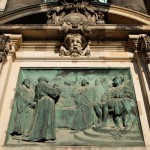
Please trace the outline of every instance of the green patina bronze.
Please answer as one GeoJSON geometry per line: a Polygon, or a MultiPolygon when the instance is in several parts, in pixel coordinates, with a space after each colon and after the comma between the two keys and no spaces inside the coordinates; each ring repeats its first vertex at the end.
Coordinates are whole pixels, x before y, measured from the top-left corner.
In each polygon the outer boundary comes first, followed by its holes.
{"type": "Polygon", "coordinates": [[[17,110],[16,111],[14,118],[15,123],[14,121],[13,129],[12,130],[14,134],[16,133],[20,135],[22,135],[29,136],[32,126],[33,122],[35,106],[36,106],[36,102],[34,100],[35,94],[34,90],[31,86],[30,84],[30,80],[26,79],[24,79],[22,83],[22,84],[19,85],[16,92],[16,99],[15,106],[17,110]]]}
{"type": "MultiPolygon", "coordinates": [[[[89,145],[88,139],[85,138],[89,135],[92,139],[92,135],[99,134],[99,136],[106,134],[106,141],[101,143],[102,139],[95,137],[96,142],[89,144],[94,145],[112,145],[115,143],[113,138],[118,140],[125,136],[127,136],[126,142],[132,136],[127,134],[133,133],[133,139],[127,144],[137,145],[137,141],[141,145],[143,145],[143,140],[140,129],[140,124],[137,109],[137,105],[132,80],[129,69],[119,69],[85,68],[63,69],[59,68],[43,69],[36,69],[22,68],[19,75],[17,85],[15,99],[9,126],[7,144],[10,144],[18,140],[31,142],[46,141],[51,141],[56,143],[53,145],[82,145],[82,142],[74,141],[74,137],[77,140],[83,138],[83,142],[85,145],[89,145]],[[64,141],[60,137],[68,132],[68,136],[64,141]],[[112,137],[112,141],[107,141],[107,137],[112,137]],[[83,135],[86,137],[79,137],[83,135]],[[136,141],[133,140],[135,137],[136,141]]],[[[124,144],[122,140],[118,145],[124,144]]]]}

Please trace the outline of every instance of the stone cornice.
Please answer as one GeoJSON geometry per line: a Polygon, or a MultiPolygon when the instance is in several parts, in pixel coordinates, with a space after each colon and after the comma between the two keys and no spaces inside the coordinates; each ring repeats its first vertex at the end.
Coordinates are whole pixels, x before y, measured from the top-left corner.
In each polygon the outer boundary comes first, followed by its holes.
{"type": "MultiPolygon", "coordinates": [[[[61,30],[62,28],[61,26],[57,26],[47,25],[43,24],[45,25],[0,25],[0,30],[4,33],[17,34],[21,34],[26,41],[26,39],[35,40],[59,40],[63,38],[64,34],[61,30]]],[[[146,33],[150,32],[150,26],[148,25],[141,25],[137,26],[133,25],[113,25],[103,24],[105,25],[93,26],[89,26],[89,29],[91,30],[90,37],[88,34],[89,38],[93,38],[91,40],[95,39],[94,38],[99,41],[105,40],[127,40],[129,34],[133,34],[137,35],[142,33],[143,34],[148,34],[146,33]]]]}
{"type": "Polygon", "coordinates": [[[0,12],[3,12],[5,9],[7,2],[7,0],[1,0],[0,3],[0,12]]]}
{"type": "MultiPolygon", "coordinates": [[[[119,24],[121,25],[113,24],[104,24],[100,25],[93,25],[88,27],[92,30],[96,29],[99,30],[114,30],[116,31],[121,30],[125,30],[130,31],[130,30],[134,31],[132,30],[139,31],[150,31],[150,25],[131,25],[119,24]]],[[[49,29],[54,30],[52,29],[56,30],[54,29],[58,30],[56,29],[60,30],[61,28],[62,27],[58,25],[54,26],[56,25],[40,24],[6,24],[4,25],[0,25],[0,30],[4,30],[4,29],[8,30],[11,29],[9,30],[25,29],[49,29]]]]}
{"type": "MultiPolygon", "coordinates": [[[[112,24],[113,22],[113,18],[111,18],[111,15],[119,16],[119,18],[123,18],[120,21],[120,25],[122,21],[126,20],[126,22],[129,22],[129,20],[127,20],[127,18],[130,19],[131,25],[134,22],[141,24],[145,24],[150,25],[150,16],[146,15],[147,14],[142,13],[129,9],[117,6],[111,5],[100,5],[99,3],[98,7],[100,7],[102,12],[107,13],[108,13],[108,21],[110,17],[112,24]]],[[[53,5],[45,4],[36,4],[38,5],[34,5],[25,7],[8,12],[4,13],[5,14],[0,15],[0,24],[4,24],[16,19],[35,14],[42,13],[49,11],[52,6],[53,8],[53,5]]],[[[115,17],[114,19],[116,19],[115,17]]]]}
{"type": "Polygon", "coordinates": [[[126,8],[113,5],[110,5],[109,12],[108,10],[108,15],[111,14],[117,14],[115,15],[125,17],[135,20],[144,24],[150,25],[149,18],[150,20],[150,16],[140,12],[126,8]]]}

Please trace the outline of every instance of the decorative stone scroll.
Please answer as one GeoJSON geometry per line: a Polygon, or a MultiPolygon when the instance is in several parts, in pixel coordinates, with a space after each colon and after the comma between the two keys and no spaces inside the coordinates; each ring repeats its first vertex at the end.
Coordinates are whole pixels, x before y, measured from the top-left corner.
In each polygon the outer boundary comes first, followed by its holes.
{"type": "Polygon", "coordinates": [[[77,28],[81,26],[82,25],[87,25],[104,24],[105,22],[104,17],[105,17],[103,13],[102,12],[100,7],[95,7],[94,5],[90,5],[90,2],[88,1],[83,0],[81,1],[73,1],[69,2],[69,1],[62,0],[60,1],[61,5],[60,6],[52,7],[48,13],[47,11],[47,18],[48,16],[47,24],[64,24],[64,23],[70,26],[72,26],[72,28],[77,28]]]}
{"type": "Polygon", "coordinates": [[[91,28],[90,30],[89,26],[100,24],[104,24],[105,22],[105,16],[103,12],[102,11],[101,7],[96,7],[96,5],[92,5],[92,1],[82,0],[75,0],[71,1],[67,0],[60,0],[58,5],[50,8],[50,9],[47,13],[47,24],[52,25],[60,25],[62,26],[61,31],[65,33],[64,42],[61,46],[59,55],[62,56],[70,56],[74,57],[83,56],[90,56],[90,49],[89,42],[85,39],[85,35],[91,33],[91,28]]]}
{"type": "Polygon", "coordinates": [[[0,63],[4,63],[6,61],[7,55],[10,49],[9,42],[10,44],[10,40],[9,36],[6,36],[2,34],[1,36],[0,34],[0,63]]]}
{"type": "Polygon", "coordinates": [[[144,53],[145,53],[146,62],[149,63],[150,63],[150,36],[146,35],[147,36],[142,36],[140,37],[138,45],[141,52],[144,53]]]}
{"type": "Polygon", "coordinates": [[[146,35],[147,36],[142,36],[139,40],[139,44],[141,45],[138,45],[142,47],[140,47],[141,51],[150,52],[150,37],[146,35]]]}
{"type": "Polygon", "coordinates": [[[90,48],[89,44],[90,42],[85,39],[85,37],[78,33],[76,34],[67,34],[67,36],[65,38],[64,42],[60,48],[60,52],[59,55],[62,56],[70,56],[74,57],[83,56],[90,56],[90,48]]]}

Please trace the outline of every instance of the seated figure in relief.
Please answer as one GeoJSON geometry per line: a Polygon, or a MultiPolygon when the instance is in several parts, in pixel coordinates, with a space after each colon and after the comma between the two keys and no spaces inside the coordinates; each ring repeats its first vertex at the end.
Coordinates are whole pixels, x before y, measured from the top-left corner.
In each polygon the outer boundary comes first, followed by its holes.
{"type": "Polygon", "coordinates": [[[122,128],[121,122],[120,121],[120,117],[124,116],[123,117],[123,120],[124,130],[130,130],[132,125],[132,111],[135,110],[135,105],[134,94],[133,90],[129,84],[125,82],[122,82],[125,80],[121,77],[115,77],[113,80],[113,86],[109,89],[107,91],[103,96],[101,99],[102,117],[102,121],[99,127],[103,127],[107,126],[107,122],[108,114],[110,110],[113,111],[113,115],[115,123],[117,128],[122,128]]]}

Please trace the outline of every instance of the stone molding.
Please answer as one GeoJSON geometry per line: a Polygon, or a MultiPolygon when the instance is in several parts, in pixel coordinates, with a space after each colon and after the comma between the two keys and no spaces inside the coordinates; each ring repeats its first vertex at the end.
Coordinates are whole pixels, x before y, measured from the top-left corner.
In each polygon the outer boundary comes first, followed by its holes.
{"type": "MultiPolygon", "coordinates": [[[[22,41],[22,36],[7,34],[3,34],[1,35],[0,36],[0,73],[2,69],[2,68],[5,63],[7,63],[7,56],[10,55],[12,57],[16,56],[15,55],[15,51],[17,51],[20,46],[20,45],[22,41]]],[[[13,59],[15,59],[14,57],[13,59]]]]}
{"type": "Polygon", "coordinates": [[[120,16],[129,18],[135,20],[144,24],[150,25],[149,20],[148,22],[149,15],[147,15],[143,13],[133,10],[126,8],[113,5],[110,5],[109,11],[108,12],[108,16],[112,14],[120,16]]]}
{"type": "Polygon", "coordinates": [[[7,2],[7,0],[1,0],[0,3],[0,12],[3,12],[5,9],[7,2]]]}
{"type": "MultiPolygon", "coordinates": [[[[36,4],[36,5],[24,7],[24,8],[17,9],[3,14],[0,17],[0,24],[4,24],[16,19],[23,18],[21,17],[29,16],[34,14],[46,12],[50,11],[53,6],[48,4],[36,4]]],[[[121,16],[122,18],[126,17],[131,19],[132,20],[137,21],[142,24],[145,24],[150,25],[150,16],[147,15],[136,11],[121,7],[112,5],[109,6],[105,5],[100,5],[102,12],[108,13],[108,16],[112,14],[113,14],[117,16],[121,16]]]]}

